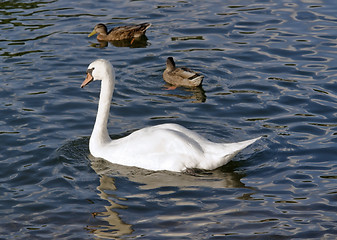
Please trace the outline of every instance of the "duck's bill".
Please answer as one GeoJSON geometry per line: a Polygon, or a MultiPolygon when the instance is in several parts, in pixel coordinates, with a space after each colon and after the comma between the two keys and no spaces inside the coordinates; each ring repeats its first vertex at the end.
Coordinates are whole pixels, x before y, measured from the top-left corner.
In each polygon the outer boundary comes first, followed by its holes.
{"type": "Polygon", "coordinates": [[[92,35],[96,34],[96,31],[94,30],[87,36],[89,37],[94,36],[92,35]]]}
{"type": "Polygon", "coordinates": [[[92,81],[93,81],[93,76],[88,72],[86,77],[84,81],[82,82],[81,87],[82,89],[84,87],[92,81]]]}

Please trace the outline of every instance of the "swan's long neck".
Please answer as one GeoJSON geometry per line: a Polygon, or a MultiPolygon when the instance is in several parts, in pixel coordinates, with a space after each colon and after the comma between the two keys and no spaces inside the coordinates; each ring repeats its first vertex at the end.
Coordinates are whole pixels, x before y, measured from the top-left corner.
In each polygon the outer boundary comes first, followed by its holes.
{"type": "Polygon", "coordinates": [[[106,75],[105,74],[105,79],[102,79],[101,84],[101,88],[99,101],[97,114],[95,123],[92,134],[90,140],[90,145],[95,144],[104,144],[110,142],[111,140],[108,133],[107,126],[109,116],[111,100],[114,89],[114,76],[115,78],[113,71],[108,71],[106,75]]]}

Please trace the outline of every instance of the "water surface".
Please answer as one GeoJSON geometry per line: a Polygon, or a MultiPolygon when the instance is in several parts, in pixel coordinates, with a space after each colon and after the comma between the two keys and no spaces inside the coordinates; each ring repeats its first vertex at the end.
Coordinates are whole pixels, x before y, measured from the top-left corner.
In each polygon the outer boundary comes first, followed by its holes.
{"type": "Polygon", "coordinates": [[[1,3],[0,41],[1,71],[0,98],[0,183],[0,239],[101,239],[110,238],[135,239],[335,239],[337,235],[337,163],[336,159],[337,125],[337,65],[335,60],[337,51],[337,5],[335,1],[306,0],[286,1],[266,0],[246,1],[125,1],[76,2],[56,1],[8,1],[1,3]],[[99,57],[110,60],[116,68],[117,83],[110,114],[109,133],[116,139],[142,127],[169,122],[179,123],[216,142],[232,142],[262,136],[262,140],[246,149],[227,165],[213,171],[192,175],[167,172],[155,172],[111,164],[91,156],[88,149],[88,142],[96,115],[99,87],[99,83],[93,83],[84,89],[80,88],[88,64],[99,57]],[[152,26],[147,32],[147,41],[137,45],[100,44],[94,37],[86,38],[98,22],[106,23],[108,27],[145,22],[151,22],[152,26]],[[167,56],[173,56],[179,66],[187,66],[203,73],[205,77],[203,88],[166,90],[162,76],[167,56]]]}

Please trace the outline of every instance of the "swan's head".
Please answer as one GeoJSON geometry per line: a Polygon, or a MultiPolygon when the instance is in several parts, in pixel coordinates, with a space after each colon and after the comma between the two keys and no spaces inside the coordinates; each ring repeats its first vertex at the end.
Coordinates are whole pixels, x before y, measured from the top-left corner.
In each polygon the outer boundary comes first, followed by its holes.
{"type": "Polygon", "coordinates": [[[114,82],[114,70],[112,64],[108,61],[104,59],[98,59],[93,62],[88,66],[87,71],[87,75],[85,79],[81,85],[81,89],[82,88],[91,82],[97,80],[110,80],[113,84],[114,82]]]}

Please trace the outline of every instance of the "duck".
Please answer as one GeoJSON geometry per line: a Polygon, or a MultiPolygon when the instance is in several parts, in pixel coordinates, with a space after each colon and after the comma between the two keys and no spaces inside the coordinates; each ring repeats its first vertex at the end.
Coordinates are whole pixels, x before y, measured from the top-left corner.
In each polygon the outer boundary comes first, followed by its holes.
{"type": "Polygon", "coordinates": [[[197,87],[201,85],[203,80],[204,76],[188,68],[184,67],[181,68],[177,68],[173,59],[173,57],[168,57],[166,61],[166,68],[163,73],[163,79],[168,83],[175,86],[192,87],[197,87]]]}
{"type": "Polygon", "coordinates": [[[110,112],[110,107],[115,85],[115,71],[113,66],[108,60],[102,59],[98,59],[89,64],[85,80],[81,83],[81,88],[96,80],[101,80],[101,87],[96,118],[89,142],[89,150],[92,156],[96,158],[101,158],[113,163],[126,166],[135,167],[156,171],[186,172],[191,169],[213,170],[228,163],[238,152],[257,141],[260,137],[244,141],[232,143],[215,143],[210,141],[199,134],[180,125],[175,123],[167,123],[141,128],[124,137],[112,140],[109,135],[107,125],[110,112]]]}
{"type": "Polygon", "coordinates": [[[115,27],[108,32],[107,28],[105,24],[100,23],[95,26],[93,30],[88,36],[89,37],[94,36],[92,35],[97,34],[97,40],[104,41],[119,41],[121,40],[132,39],[132,41],[145,35],[146,30],[151,26],[151,23],[144,23],[136,25],[124,26],[115,27]]]}

